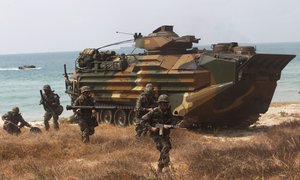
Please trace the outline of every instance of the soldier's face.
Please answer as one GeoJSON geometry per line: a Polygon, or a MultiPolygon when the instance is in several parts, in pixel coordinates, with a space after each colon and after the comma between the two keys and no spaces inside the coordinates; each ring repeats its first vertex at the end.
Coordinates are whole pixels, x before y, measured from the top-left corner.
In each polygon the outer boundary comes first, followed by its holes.
{"type": "Polygon", "coordinates": [[[49,94],[50,92],[51,91],[47,90],[44,89],[45,94],[49,94]]]}
{"type": "Polygon", "coordinates": [[[169,105],[170,104],[166,102],[162,102],[160,103],[159,104],[159,105],[162,111],[166,111],[168,109],[169,105]]]}

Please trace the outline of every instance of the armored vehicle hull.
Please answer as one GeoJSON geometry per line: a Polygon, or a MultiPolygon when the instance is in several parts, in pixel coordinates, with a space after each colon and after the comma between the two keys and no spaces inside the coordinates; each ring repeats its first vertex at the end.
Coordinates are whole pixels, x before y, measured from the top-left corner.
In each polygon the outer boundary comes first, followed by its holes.
{"type": "Polygon", "coordinates": [[[84,49],[76,61],[75,71],[66,91],[74,100],[79,94],[78,90],[83,86],[92,86],[97,106],[114,106],[116,109],[104,109],[98,111],[98,120],[123,126],[134,122],[134,107],[137,98],[147,83],[152,83],[158,95],[163,93],[169,95],[172,110],[174,115],[183,119],[182,126],[190,127],[204,124],[237,126],[238,125],[248,126],[257,121],[260,114],[267,111],[271,101],[282,70],[296,55],[262,54],[257,54],[254,47],[248,46],[240,46],[236,43],[222,43],[213,45],[211,50],[200,50],[192,47],[192,43],[197,43],[198,39],[193,36],[179,36],[173,32],[172,26],[162,26],[147,36],[135,35],[136,47],[147,50],[141,54],[123,54],[119,55],[112,52],[100,52],[96,49],[84,49]]]}

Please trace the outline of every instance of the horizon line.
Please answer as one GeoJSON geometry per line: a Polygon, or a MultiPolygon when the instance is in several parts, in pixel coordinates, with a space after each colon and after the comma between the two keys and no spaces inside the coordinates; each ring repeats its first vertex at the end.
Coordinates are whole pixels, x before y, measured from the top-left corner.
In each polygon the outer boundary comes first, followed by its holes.
{"type": "MultiPolygon", "coordinates": [[[[83,49],[81,50],[70,50],[54,51],[45,51],[29,52],[16,52],[4,54],[0,53],[0,56],[5,55],[21,55],[38,54],[42,54],[53,53],[57,53],[78,52],[82,51],[83,49]]],[[[263,42],[253,43],[255,42],[251,43],[247,42],[248,43],[239,42],[239,44],[251,44],[255,45],[260,44],[272,44],[289,43],[300,43],[300,41],[288,41],[284,42],[263,42]]],[[[197,45],[200,46],[211,46],[211,44],[205,44],[203,45],[197,45]]],[[[126,46],[122,47],[119,47],[119,49],[124,48],[128,48],[131,46],[126,46]]]]}

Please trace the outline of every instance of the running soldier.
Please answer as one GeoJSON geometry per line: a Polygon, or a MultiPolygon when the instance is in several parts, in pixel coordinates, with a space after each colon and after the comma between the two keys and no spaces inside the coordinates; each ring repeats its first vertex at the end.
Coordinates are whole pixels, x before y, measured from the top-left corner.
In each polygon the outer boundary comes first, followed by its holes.
{"type": "Polygon", "coordinates": [[[141,93],[136,102],[135,110],[136,120],[136,127],[135,129],[137,138],[140,137],[146,133],[148,131],[145,131],[144,126],[145,125],[141,124],[140,118],[147,113],[152,110],[153,110],[153,108],[157,107],[157,104],[153,87],[151,83],[148,83],[145,88],[144,92],[141,93]]]}
{"type": "Polygon", "coordinates": [[[167,95],[163,94],[159,96],[158,101],[158,107],[155,108],[151,111],[146,114],[141,118],[142,122],[149,130],[149,135],[152,139],[156,146],[156,147],[160,152],[160,157],[158,161],[158,171],[161,172],[163,168],[168,166],[170,161],[169,152],[171,149],[171,144],[169,134],[170,136],[170,128],[173,127],[174,122],[175,122],[171,111],[169,105],[169,99],[167,95]]]}
{"type": "Polygon", "coordinates": [[[54,128],[55,130],[59,130],[59,124],[58,122],[59,116],[62,112],[63,111],[63,107],[60,104],[60,97],[51,89],[50,85],[44,85],[43,88],[44,92],[43,95],[41,90],[41,95],[40,106],[42,103],[45,111],[44,118],[44,123],[46,131],[48,131],[50,127],[49,125],[49,121],[53,116],[53,120],[54,128]]]}
{"type": "Polygon", "coordinates": [[[14,107],[13,109],[2,116],[2,121],[3,119],[4,123],[3,129],[8,132],[8,133],[12,135],[14,134],[18,135],[22,132],[21,131],[20,129],[25,126],[31,128],[31,125],[24,120],[20,112],[18,107],[14,107]]]}
{"type": "MultiPolygon", "coordinates": [[[[91,109],[79,109],[81,108],[75,110],[75,111],[80,129],[82,133],[82,142],[85,143],[89,143],[89,136],[94,134],[94,128],[99,125],[98,124],[94,116],[93,117],[93,113],[95,113],[95,110],[91,109]]],[[[89,86],[85,86],[81,87],[81,94],[76,100],[75,99],[74,106],[93,106],[95,105],[94,100],[92,96],[91,89],[89,86]]]]}

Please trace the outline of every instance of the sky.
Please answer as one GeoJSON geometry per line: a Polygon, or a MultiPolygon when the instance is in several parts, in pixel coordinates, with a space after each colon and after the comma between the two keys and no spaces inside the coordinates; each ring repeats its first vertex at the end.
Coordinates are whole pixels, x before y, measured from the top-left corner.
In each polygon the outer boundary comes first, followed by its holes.
{"type": "Polygon", "coordinates": [[[243,43],[293,42],[300,42],[300,0],[294,0],[183,0],[81,0],[0,0],[0,54],[9,54],[64,51],[78,51],[90,47],[96,48],[108,44],[133,38],[131,36],[115,33],[119,31],[131,33],[140,32],[144,35],[147,35],[162,25],[174,25],[174,31],[179,35],[194,35],[198,38],[201,38],[199,45],[206,45],[221,42],[230,42],[235,41],[243,43]]]}

